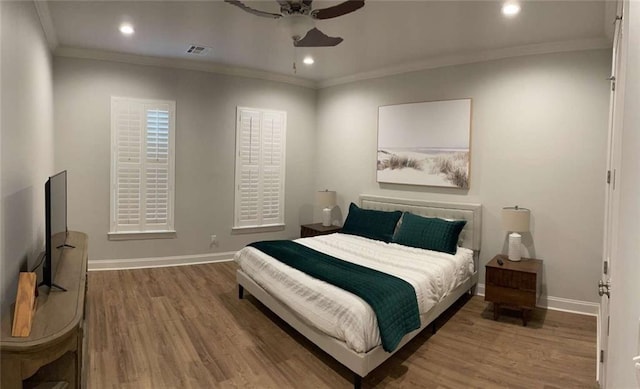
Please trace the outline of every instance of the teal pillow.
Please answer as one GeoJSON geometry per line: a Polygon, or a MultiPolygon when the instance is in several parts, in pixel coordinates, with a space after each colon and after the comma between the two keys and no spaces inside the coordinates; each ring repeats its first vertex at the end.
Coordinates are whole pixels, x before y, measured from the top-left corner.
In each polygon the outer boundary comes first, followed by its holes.
{"type": "Polygon", "coordinates": [[[438,218],[422,217],[411,213],[405,212],[403,216],[401,224],[393,238],[393,242],[407,246],[426,249],[436,251],[452,254],[456,253],[459,236],[466,223],[465,220],[448,221],[443,219],[438,218]]]}
{"type": "Polygon", "coordinates": [[[362,209],[353,203],[350,204],[349,212],[341,231],[342,233],[356,235],[376,240],[380,240],[388,243],[392,240],[395,229],[399,219],[402,215],[401,211],[388,212],[384,211],[362,209]]]}

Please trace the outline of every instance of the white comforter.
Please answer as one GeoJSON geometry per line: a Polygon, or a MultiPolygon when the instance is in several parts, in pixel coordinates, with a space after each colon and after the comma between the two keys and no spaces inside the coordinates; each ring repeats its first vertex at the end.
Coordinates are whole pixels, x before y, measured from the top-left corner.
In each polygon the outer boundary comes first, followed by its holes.
{"type": "MultiPolygon", "coordinates": [[[[375,313],[367,303],[357,296],[288,266],[252,247],[245,247],[235,255],[235,260],[244,272],[270,294],[286,305],[309,324],[329,335],[346,342],[349,347],[357,352],[365,352],[381,344],[380,336],[375,313]]],[[[459,247],[454,255],[377,241],[351,235],[337,233],[317,237],[297,239],[296,242],[332,256],[394,275],[410,283],[415,289],[421,315],[427,312],[473,273],[473,251],[459,247]]]]}

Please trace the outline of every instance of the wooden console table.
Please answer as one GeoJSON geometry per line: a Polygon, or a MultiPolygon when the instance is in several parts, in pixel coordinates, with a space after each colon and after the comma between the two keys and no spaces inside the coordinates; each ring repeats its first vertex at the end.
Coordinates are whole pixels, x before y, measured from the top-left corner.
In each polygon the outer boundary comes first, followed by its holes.
{"type": "Polygon", "coordinates": [[[40,382],[64,381],[68,383],[70,388],[80,388],[82,380],[83,329],[85,310],[85,300],[87,284],[88,239],[85,233],[70,231],[66,242],[76,248],[57,249],[63,251],[54,282],[68,290],[64,293],[55,289],[48,291],[46,287],[41,286],[30,337],[20,338],[11,336],[12,320],[12,312],[3,312],[0,333],[0,348],[1,358],[0,365],[2,389],[22,388],[24,382],[27,387],[35,386],[40,382]]]}

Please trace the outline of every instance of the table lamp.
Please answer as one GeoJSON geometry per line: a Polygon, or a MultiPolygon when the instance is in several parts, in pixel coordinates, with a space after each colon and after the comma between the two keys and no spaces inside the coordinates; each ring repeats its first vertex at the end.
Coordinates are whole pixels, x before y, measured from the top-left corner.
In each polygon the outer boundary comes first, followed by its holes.
{"type": "Polygon", "coordinates": [[[316,194],[316,202],[322,209],[322,225],[327,227],[331,225],[331,214],[332,210],[336,205],[336,191],[331,191],[325,190],[323,191],[318,191],[316,194]]]}
{"type": "Polygon", "coordinates": [[[521,236],[519,232],[529,232],[530,216],[530,210],[525,208],[521,208],[516,205],[515,207],[505,207],[502,211],[502,221],[503,227],[506,231],[511,232],[509,235],[509,242],[508,259],[512,261],[521,261],[521,236]]]}

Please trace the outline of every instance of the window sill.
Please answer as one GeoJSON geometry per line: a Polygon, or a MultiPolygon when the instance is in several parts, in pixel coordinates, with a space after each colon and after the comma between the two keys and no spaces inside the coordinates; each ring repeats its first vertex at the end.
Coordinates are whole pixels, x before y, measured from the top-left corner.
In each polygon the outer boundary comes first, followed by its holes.
{"type": "Polygon", "coordinates": [[[235,227],[232,228],[232,234],[245,234],[265,232],[279,231],[283,231],[285,228],[285,224],[273,224],[271,225],[257,226],[235,227]]]}
{"type": "Polygon", "coordinates": [[[108,240],[112,241],[131,240],[161,239],[167,239],[176,238],[176,230],[167,230],[165,231],[132,231],[112,232],[108,232],[108,240]]]}

